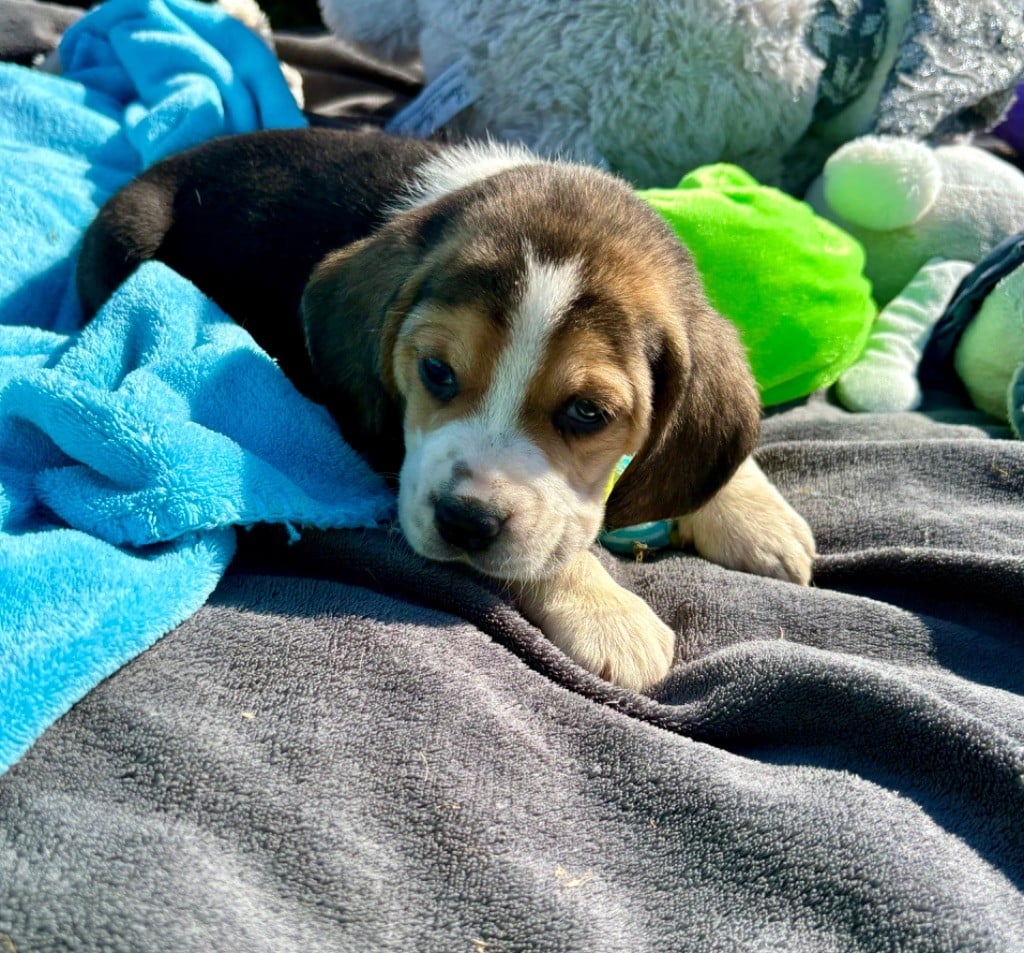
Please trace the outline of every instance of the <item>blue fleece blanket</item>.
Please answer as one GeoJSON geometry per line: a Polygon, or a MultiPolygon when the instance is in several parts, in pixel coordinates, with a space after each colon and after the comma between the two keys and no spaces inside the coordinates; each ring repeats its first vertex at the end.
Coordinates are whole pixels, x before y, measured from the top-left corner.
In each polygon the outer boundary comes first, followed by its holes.
{"type": "Polygon", "coordinates": [[[249,336],[181,277],[157,262],[140,267],[84,330],[73,281],[75,251],[85,228],[107,196],[153,161],[215,135],[304,123],[271,52],[252,32],[214,8],[185,0],[110,0],[79,21],[61,43],[62,77],[0,64],[0,771],[12,764],[46,727],[94,685],[201,607],[234,555],[234,526],[266,521],[322,527],[371,526],[389,515],[393,501],[380,481],[343,442],[326,412],[303,399],[249,336]]]}

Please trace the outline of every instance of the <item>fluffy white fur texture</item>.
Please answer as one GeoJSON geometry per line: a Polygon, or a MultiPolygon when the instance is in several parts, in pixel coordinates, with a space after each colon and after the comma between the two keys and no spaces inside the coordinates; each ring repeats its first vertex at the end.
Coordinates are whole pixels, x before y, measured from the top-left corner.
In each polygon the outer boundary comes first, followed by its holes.
{"type": "Polygon", "coordinates": [[[508,169],[540,163],[544,161],[521,146],[488,140],[464,144],[447,150],[418,169],[416,179],[410,186],[407,193],[398,197],[393,211],[398,212],[428,204],[450,193],[508,169]]]}
{"type": "Polygon", "coordinates": [[[324,24],[334,34],[364,46],[383,59],[398,60],[414,55],[418,50],[420,23],[418,1],[412,0],[320,0],[319,6],[324,24]]]}
{"type": "Polygon", "coordinates": [[[725,160],[739,163],[763,181],[777,181],[780,159],[810,126],[823,64],[803,40],[819,3],[815,0],[715,0],[629,0],[576,0],[570,3],[539,3],[535,0],[320,0],[324,20],[334,32],[389,59],[419,49],[428,81],[461,59],[480,87],[480,98],[450,124],[459,132],[476,137],[491,132],[506,140],[519,141],[545,155],[558,154],[613,169],[638,186],[674,186],[685,172],[707,162],[725,160]]]}

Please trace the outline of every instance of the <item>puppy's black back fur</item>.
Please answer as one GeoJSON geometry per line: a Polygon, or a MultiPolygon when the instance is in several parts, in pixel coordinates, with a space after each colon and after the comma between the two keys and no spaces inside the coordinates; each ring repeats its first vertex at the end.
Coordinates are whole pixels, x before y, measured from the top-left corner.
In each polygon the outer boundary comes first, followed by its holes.
{"type": "Polygon", "coordinates": [[[383,212],[411,180],[414,169],[436,153],[436,147],[419,141],[395,139],[378,134],[316,129],[267,131],[218,139],[158,163],[116,194],[103,207],[85,235],[77,273],[78,290],[89,317],[144,260],[159,259],[189,279],[251,333],[257,342],[277,359],[294,384],[311,396],[316,396],[298,318],[301,295],[313,268],[328,252],[368,236],[383,223],[383,212]]]}

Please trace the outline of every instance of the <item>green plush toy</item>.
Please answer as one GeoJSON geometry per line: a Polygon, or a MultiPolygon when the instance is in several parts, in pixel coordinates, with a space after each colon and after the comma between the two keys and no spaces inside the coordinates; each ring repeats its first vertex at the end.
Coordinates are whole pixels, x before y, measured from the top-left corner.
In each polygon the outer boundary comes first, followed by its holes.
{"type": "Polygon", "coordinates": [[[763,186],[741,169],[725,163],[700,168],[685,176],[675,189],[649,189],[637,194],[663,216],[691,252],[713,306],[738,327],[766,407],[798,398],[833,383],[861,352],[878,311],[864,272],[864,253],[856,239],[812,211],[809,206],[776,189],[763,186]]]}
{"type": "Polygon", "coordinates": [[[958,286],[948,305],[935,324],[923,353],[919,374],[925,385],[948,390],[950,379],[959,379],[975,406],[998,419],[1009,423],[1016,436],[1024,438],[1024,231],[1006,239],[981,259],[958,286]]]}
{"type": "Polygon", "coordinates": [[[1024,266],[1020,266],[997,282],[966,329],[955,352],[955,368],[976,406],[996,418],[1009,422],[1017,437],[1024,438],[1024,266]]]}

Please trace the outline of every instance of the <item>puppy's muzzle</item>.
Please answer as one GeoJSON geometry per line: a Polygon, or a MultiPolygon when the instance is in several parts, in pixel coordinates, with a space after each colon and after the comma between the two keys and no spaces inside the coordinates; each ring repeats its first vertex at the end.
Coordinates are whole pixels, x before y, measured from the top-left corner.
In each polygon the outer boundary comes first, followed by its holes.
{"type": "Polygon", "coordinates": [[[435,504],[435,522],[440,536],[451,545],[468,552],[479,552],[488,548],[500,534],[506,520],[476,503],[467,499],[451,496],[443,496],[435,504]]]}

